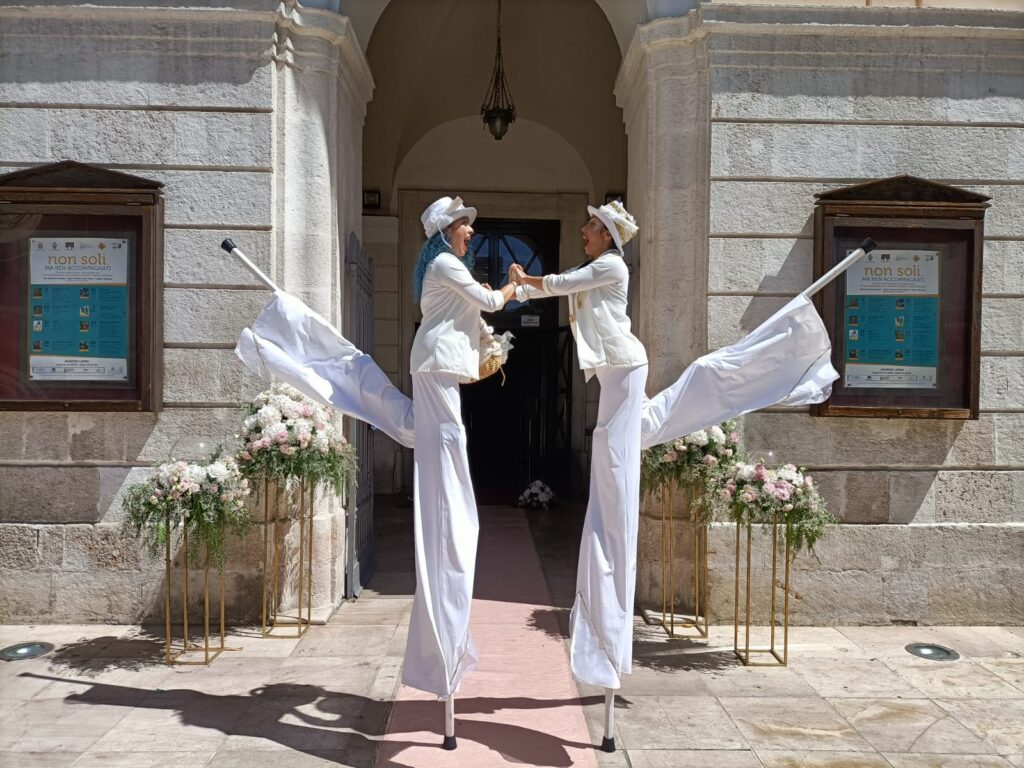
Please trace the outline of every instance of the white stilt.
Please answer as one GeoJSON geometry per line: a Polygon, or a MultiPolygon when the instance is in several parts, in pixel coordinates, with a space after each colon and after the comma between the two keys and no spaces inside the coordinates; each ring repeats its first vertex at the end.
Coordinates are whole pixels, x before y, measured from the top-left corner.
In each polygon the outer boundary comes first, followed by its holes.
{"type": "Polygon", "coordinates": [[[455,698],[454,694],[445,699],[445,734],[442,746],[447,750],[452,750],[456,749],[457,745],[455,734],[455,723],[454,714],[455,698]]]}
{"type": "Polygon", "coordinates": [[[602,751],[610,753],[616,750],[614,738],[614,698],[615,694],[614,689],[605,688],[605,715],[604,736],[601,747],[602,751]]]}

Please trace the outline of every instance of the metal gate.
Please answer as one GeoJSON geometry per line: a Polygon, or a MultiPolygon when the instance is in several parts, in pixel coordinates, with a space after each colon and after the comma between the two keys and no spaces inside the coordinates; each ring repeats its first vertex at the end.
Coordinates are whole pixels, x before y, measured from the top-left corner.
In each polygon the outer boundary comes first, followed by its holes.
{"type": "MultiPolygon", "coordinates": [[[[345,598],[356,598],[375,570],[375,553],[373,533],[373,430],[364,422],[345,417],[345,434],[356,450],[359,462],[356,481],[349,487],[346,496],[346,567],[345,598]]],[[[369,354],[373,351],[373,263],[355,234],[351,233],[347,242],[345,256],[344,335],[361,350],[369,354]]]]}

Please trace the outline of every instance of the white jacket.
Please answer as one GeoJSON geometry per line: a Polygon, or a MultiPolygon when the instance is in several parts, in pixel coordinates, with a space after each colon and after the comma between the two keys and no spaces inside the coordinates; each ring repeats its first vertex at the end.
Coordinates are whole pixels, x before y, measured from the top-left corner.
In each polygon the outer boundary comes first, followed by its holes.
{"type": "Polygon", "coordinates": [[[427,268],[423,283],[420,304],[423,317],[414,339],[410,359],[410,372],[443,372],[457,374],[467,382],[479,379],[480,312],[501,310],[505,302],[501,291],[486,289],[476,281],[462,261],[450,253],[441,253],[427,268]]]}
{"type": "Polygon", "coordinates": [[[603,367],[632,367],[647,364],[648,360],[644,346],[631,332],[631,321],[626,313],[628,289],[628,269],[620,255],[614,251],[608,251],[595,259],[556,275],[546,275],[543,279],[543,290],[522,286],[517,287],[516,299],[521,301],[563,295],[568,296],[570,325],[576,342],[579,362],[589,381],[595,369],[603,367]]]}

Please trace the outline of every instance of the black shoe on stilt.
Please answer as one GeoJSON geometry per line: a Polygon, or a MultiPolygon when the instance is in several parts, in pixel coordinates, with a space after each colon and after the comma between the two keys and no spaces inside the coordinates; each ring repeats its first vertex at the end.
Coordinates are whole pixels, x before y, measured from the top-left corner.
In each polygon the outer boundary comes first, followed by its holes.
{"type": "Polygon", "coordinates": [[[610,753],[614,753],[616,749],[614,737],[604,737],[600,748],[602,752],[610,753]]]}
{"type": "Polygon", "coordinates": [[[449,751],[457,749],[457,744],[456,737],[453,735],[444,737],[442,748],[449,751]]]}

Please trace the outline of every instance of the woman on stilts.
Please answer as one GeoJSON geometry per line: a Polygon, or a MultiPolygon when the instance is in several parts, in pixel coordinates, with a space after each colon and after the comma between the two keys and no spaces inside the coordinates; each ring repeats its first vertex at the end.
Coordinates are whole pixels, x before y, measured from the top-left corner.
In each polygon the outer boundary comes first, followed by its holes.
{"type": "Polygon", "coordinates": [[[621,688],[621,675],[631,673],[639,498],[641,425],[648,367],[646,352],[641,342],[632,333],[627,310],[628,270],[623,260],[623,246],[639,231],[632,216],[617,201],[597,208],[587,206],[590,217],[582,230],[586,262],[563,273],[532,277],[515,264],[511,277],[518,285],[517,300],[563,296],[568,298],[570,324],[576,343],[579,361],[587,380],[596,375],[601,386],[597,421],[593,431],[589,497],[580,548],[576,593],[570,624],[570,656],[572,672],[579,681],[605,688],[605,731],[602,750],[614,751],[613,699],[615,689],[621,688]]]}
{"type": "Polygon", "coordinates": [[[424,316],[413,343],[410,361],[415,406],[414,489],[417,586],[413,605],[402,683],[437,695],[446,701],[445,749],[454,749],[454,698],[464,675],[475,668],[477,658],[469,627],[479,525],[467,454],[465,430],[462,423],[459,384],[479,378],[480,312],[500,310],[516,289],[512,283],[497,291],[478,283],[471,274],[469,248],[477,210],[463,206],[461,198],[444,197],[429,206],[421,217],[427,239],[414,270],[413,291],[424,316]]]}
{"type": "MultiPolygon", "coordinates": [[[[443,197],[431,204],[421,216],[426,238],[413,274],[413,291],[424,316],[413,343],[410,364],[414,396],[412,401],[393,386],[381,367],[297,299],[280,290],[260,272],[261,279],[276,292],[250,329],[244,329],[235,352],[256,374],[291,384],[306,394],[370,424],[414,451],[414,515],[416,586],[403,669],[403,684],[437,695],[445,704],[445,749],[455,749],[454,699],[464,675],[475,668],[477,658],[469,627],[479,526],[462,421],[459,385],[479,378],[480,362],[481,311],[499,311],[516,290],[511,282],[498,291],[477,282],[469,271],[469,249],[476,212],[458,198],[443,197]]],[[[226,242],[225,249],[237,254],[234,244],[226,242]]]]}

